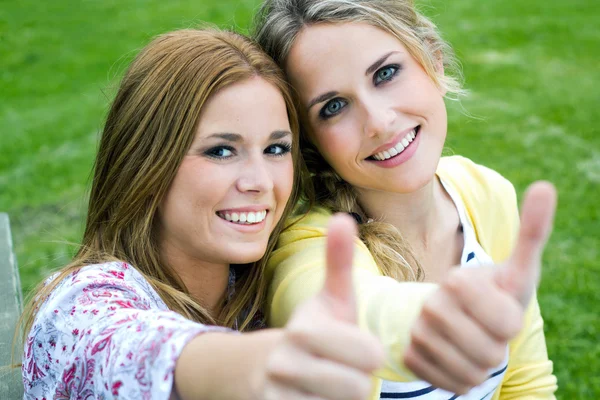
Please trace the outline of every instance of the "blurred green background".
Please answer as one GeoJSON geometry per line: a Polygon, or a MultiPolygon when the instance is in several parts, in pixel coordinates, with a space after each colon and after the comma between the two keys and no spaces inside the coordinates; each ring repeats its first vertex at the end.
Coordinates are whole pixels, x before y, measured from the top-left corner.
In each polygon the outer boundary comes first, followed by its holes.
{"type": "MultiPolygon", "coordinates": [[[[580,0],[553,2],[542,0],[451,0],[419,2],[421,9],[435,21],[462,61],[470,95],[460,107],[449,103],[449,149],[501,172],[515,184],[520,195],[530,181],[547,178],[557,185],[560,197],[554,233],[546,250],[543,277],[539,293],[549,349],[559,381],[559,399],[600,399],[600,271],[599,260],[600,238],[600,131],[595,120],[600,102],[600,1],[580,0]]],[[[9,212],[23,285],[26,291],[50,271],[67,262],[75,250],[81,234],[88,184],[99,130],[121,73],[135,54],[155,35],[176,28],[193,27],[202,21],[246,31],[258,0],[133,1],[12,1],[0,0],[0,211],[9,212]]]]}

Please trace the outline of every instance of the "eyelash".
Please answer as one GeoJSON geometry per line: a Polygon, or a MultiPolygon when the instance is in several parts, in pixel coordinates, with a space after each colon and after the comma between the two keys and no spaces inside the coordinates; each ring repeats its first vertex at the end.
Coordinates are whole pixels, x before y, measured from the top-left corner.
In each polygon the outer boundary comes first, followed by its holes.
{"type": "MultiPolygon", "coordinates": [[[[230,158],[235,155],[235,148],[228,146],[215,146],[205,151],[204,154],[209,157],[218,160],[225,160],[230,158]],[[222,150],[227,150],[233,154],[225,156],[216,154],[218,152],[222,150]]],[[[265,154],[275,157],[281,157],[291,152],[292,147],[290,143],[280,142],[282,143],[275,143],[268,146],[265,150],[265,154]],[[267,149],[275,147],[281,147],[281,153],[276,154],[272,153],[266,153],[267,149]]]]}
{"type": "MultiPolygon", "coordinates": [[[[373,84],[376,86],[392,81],[398,74],[401,71],[402,67],[400,64],[389,64],[379,69],[374,73],[373,78],[373,84]],[[388,69],[394,69],[392,75],[387,79],[377,82],[378,74],[383,71],[388,69]]],[[[329,115],[326,114],[327,107],[334,102],[339,102],[344,103],[340,109],[341,109],[347,105],[347,101],[341,98],[337,97],[327,102],[321,109],[318,115],[321,120],[326,120],[335,116],[339,114],[339,112],[329,115]]]]}
{"type": "Polygon", "coordinates": [[[377,86],[383,83],[389,82],[391,81],[397,76],[401,69],[401,65],[397,64],[390,64],[381,68],[374,73],[373,78],[373,84],[377,86]],[[380,72],[387,70],[388,69],[394,69],[393,73],[392,74],[389,78],[379,82],[379,83],[376,81],[380,72]]]}

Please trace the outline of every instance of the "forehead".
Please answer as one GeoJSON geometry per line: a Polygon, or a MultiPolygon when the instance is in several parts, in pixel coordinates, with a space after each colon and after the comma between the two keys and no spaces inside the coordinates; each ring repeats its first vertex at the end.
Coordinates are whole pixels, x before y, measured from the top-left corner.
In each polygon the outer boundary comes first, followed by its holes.
{"type": "Polygon", "coordinates": [[[296,39],[288,57],[286,65],[286,71],[294,83],[301,83],[307,79],[318,77],[325,78],[329,75],[338,75],[343,71],[359,69],[363,72],[384,53],[394,51],[406,52],[405,47],[395,36],[381,29],[365,23],[321,23],[304,27],[296,39]]]}
{"type": "Polygon", "coordinates": [[[275,130],[289,130],[289,123],[285,101],[279,89],[261,77],[255,77],[230,85],[215,93],[204,106],[200,118],[198,133],[200,137],[210,135],[216,132],[228,132],[251,136],[268,136],[275,130]]]}

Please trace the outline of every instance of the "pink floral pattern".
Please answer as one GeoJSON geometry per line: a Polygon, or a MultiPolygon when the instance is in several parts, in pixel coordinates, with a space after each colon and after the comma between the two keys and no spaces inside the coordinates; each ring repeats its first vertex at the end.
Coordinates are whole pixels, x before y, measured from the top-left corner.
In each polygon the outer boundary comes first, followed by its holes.
{"type": "Polygon", "coordinates": [[[25,345],[23,359],[23,381],[25,389],[25,399],[168,399],[171,394],[175,364],[180,353],[188,341],[200,333],[224,328],[195,323],[170,310],[151,286],[135,268],[125,263],[112,262],[84,267],[63,280],[39,309],[25,345]]]}

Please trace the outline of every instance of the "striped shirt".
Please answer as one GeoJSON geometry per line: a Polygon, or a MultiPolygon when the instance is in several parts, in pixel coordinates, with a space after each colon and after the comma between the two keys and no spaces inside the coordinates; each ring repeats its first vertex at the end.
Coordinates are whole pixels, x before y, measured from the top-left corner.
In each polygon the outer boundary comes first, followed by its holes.
{"type": "MultiPolygon", "coordinates": [[[[508,347],[507,347],[505,359],[498,367],[490,370],[488,379],[480,385],[472,389],[466,394],[461,396],[435,387],[425,381],[401,382],[396,382],[383,380],[380,399],[406,399],[429,400],[478,400],[491,399],[495,392],[501,385],[508,363],[508,347]]],[[[466,213],[464,204],[459,196],[453,191],[451,187],[442,181],[444,187],[452,199],[457,209],[462,227],[464,239],[464,245],[461,257],[461,268],[477,268],[483,265],[490,265],[494,262],[478,242],[474,228],[466,213]]]]}

